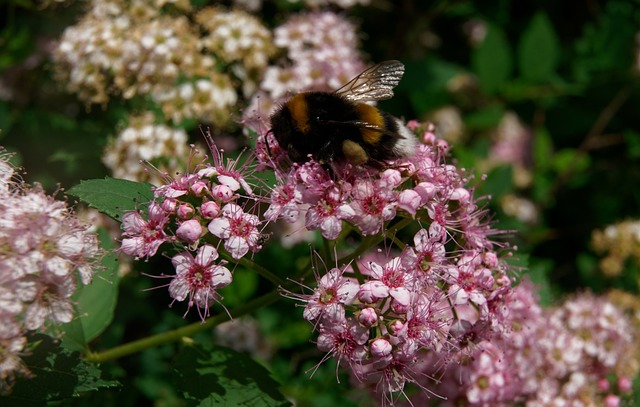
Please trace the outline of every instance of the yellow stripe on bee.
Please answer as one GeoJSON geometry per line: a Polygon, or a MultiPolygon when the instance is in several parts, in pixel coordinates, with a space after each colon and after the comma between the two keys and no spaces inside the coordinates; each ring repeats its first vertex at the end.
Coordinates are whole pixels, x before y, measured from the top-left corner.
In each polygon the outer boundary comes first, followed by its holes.
{"type": "Polygon", "coordinates": [[[290,98],[286,104],[288,108],[294,123],[295,127],[301,132],[306,133],[309,131],[309,121],[308,106],[304,92],[290,98]]]}
{"type": "MultiPolygon", "coordinates": [[[[356,111],[359,119],[367,123],[380,129],[384,129],[384,119],[379,110],[371,105],[360,103],[356,105],[356,111]]],[[[380,130],[372,129],[365,127],[361,127],[360,129],[364,142],[371,144],[376,144],[382,136],[382,132],[380,130]]]]}

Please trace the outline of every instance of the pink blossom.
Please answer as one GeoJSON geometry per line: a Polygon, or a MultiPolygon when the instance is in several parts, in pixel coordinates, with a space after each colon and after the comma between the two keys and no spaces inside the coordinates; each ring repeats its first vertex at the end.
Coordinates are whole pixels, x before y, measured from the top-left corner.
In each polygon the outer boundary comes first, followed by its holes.
{"type": "Polygon", "coordinates": [[[323,236],[329,240],[335,240],[338,236],[342,229],[342,220],[351,218],[356,214],[352,207],[343,201],[344,198],[336,187],[332,187],[324,194],[323,198],[318,200],[315,205],[308,209],[305,226],[311,230],[320,229],[323,236]]]}
{"type": "Polygon", "coordinates": [[[329,325],[321,324],[319,330],[317,342],[318,349],[323,352],[327,352],[334,355],[338,361],[344,360],[348,363],[354,363],[364,358],[366,354],[366,350],[365,345],[369,337],[369,331],[366,327],[348,320],[341,320],[329,325]]]}
{"type": "Polygon", "coordinates": [[[387,179],[382,178],[375,182],[364,179],[357,179],[354,184],[352,192],[353,199],[351,206],[354,212],[352,219],[353,223],[357,226],[365,236],[377,233],[382,227],[384,222],[393,219],[396,214],[395,208],[396,204],[396,193],[393,189],[393,183],[397,181],[393,175],[398,171],[393,171],[387,179]]]}
{"type": "Polygon", "coordinates": [[[200,176],[196,174],[185,174],[177,179],[171,180],[169,183],[156,188],[155,187],[154,193],[155,197],[160,198],[160,197],[169,198],[177,198],[185,195],[191,192],[191,188],[196,182],[200,182],[200,176]]]}
{"type": "Polygon", "coordinates": [[[205,136],[207,143],[212,154],[213,162],[213,167],[209,167],[198,173],[204,177],[211,177],[216,176],[219,184],[227,187],[235,193],[241,186],[249,196],[253,196],[253,191],[247,180],[247,176],[253,174],[254,169],[253,156],[249,156],[247,160],[242,160],[241,157],[234,159],[224,159],[223,154],[223,150],[219,149],[214,141],[210,132],[206,132],[205,136]]]}
{"type": "Polygon", "coordinates": [[[229,203],[222,208],[221,214],[222,216],[212,220],[208,226],[208,230],[214,235],[224,240],[224,248],[231,254],[234,259],[239,259],[245,256],[250,250],[255,252],[261,248],[260,239],[260,234],[257,228],[260,222],[257,216],[245,213],[241,207],[233,203],[229,203]]]}
{"type": "Polygon", "coordinates": [[[122,218],[123,236],[127,236],[121,241],[121,250],[126,254],[140,258],[154,255],[161,244],[169,240],[164,230],[164,228],[169,219],[157,202],[153,201],[149,205],[148,212],[149,220],[144,220],[140,214],[135,211],[125,213],[122,218]]]}
{"type": "MultiPolygon", "coordinates": [[[[401,305],[407,306],[410,302],[413,279],[411,275],[404,269],[401,263],[401,259],[396,257],[392,259],[383,266],[381,266],[374,262],[369,263],[372,281],[376,281],[384,285],[387,289],[388,295],[392,297],[394,301],[401,305]]],[[[384,290],[379,289],[378,293],[382,294],[384,290]]]]}
{"type": "Polygon", "coordinates": [[[302,194],[295,184],[290,181],[275,187],[272,191],[271,195],[270,206],[264,214],[265,219],[269,221],[274,221],[278,218],[282,218],[288,223],[293,223],[297,221],[299,217],[302,194]]]}
{"type": "Polygon", "coordinates": [[[218,253],[212,245],[202,245],[198,250],[195,257],[187,251],[176,255],[171,259],[176,270],[176,274],[169,286],[170,297],[179,302],[189,299],[188,309],[195,305],[205,312],[200,314],[203,319],[208,316],[210,304],[219,298],[218,290],[230,284],[233,277],[227,268],[214,262],[218,257],[218,253]]]}
{"type": "Polygon", "coordinates": [[[323,276],[319,279],[317,288],[311,296],[307,299],[307,303],[302,316],[309,321],[318,319],[320,316],[324,320],[344,320],[344,306],[352,303],[355,298],[358,288],[358,284],[350,279],[343,277],[343,273],[338,267],[330,270],[323,276]]]}

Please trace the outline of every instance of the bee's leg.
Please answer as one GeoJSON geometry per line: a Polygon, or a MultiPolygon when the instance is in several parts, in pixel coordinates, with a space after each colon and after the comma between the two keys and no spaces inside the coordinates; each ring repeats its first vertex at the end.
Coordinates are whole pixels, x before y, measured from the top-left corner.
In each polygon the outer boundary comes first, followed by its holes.
{"type": "Polygon", "coordinates": [[[366,152],[363,147],[359,144],[349,139],[343,141],[342,147],[342,151],[345,157],[351,164],[356,165],[361,165],[367,163],[369,158],[366,152]]]}

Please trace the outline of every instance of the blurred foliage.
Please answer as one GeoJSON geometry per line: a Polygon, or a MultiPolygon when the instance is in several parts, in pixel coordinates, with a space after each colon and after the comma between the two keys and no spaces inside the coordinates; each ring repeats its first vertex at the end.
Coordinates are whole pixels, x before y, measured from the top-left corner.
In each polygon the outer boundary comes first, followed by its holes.
{"type": "MultiPolygon", "coordinates": [[[[491,0],[479,2],[469,1],[372,0],[371,5],[348,10],[363,32],[363,50],[372,62],[397,58],[406,64],[406,74],[392,99],[381,104],[385,110],[405,119],[428,119],[439,107],[454,106],[462,116],[462,135],[453,143],[452,160],[476,173],[478,195],[491,195],[490,207],[498,227],[512,231],[507,238],[519,247],[528,268],[518,273],[529,275],[541,288],[541,301],[552,304],[565,294],[588,288],[600,293],[614,287],[638,294],[640,266],[629,261],[620,277],[604,277],[597,269],[597,256],[590,247],[591,232],[619,220],[640,218],[640,87],[640,0],[592,0],[576,2],[491,0]],[[495,131],[506,112],[514,112],[531,136],[525,166],[531,181],[522,186],[515,181],[516,169],[509,164],[485,165],[495,138],[495,131]],[[529,201],[537,213],[537,221],[527,222],[505,213],[501,199],[514,194],[529,201]],[[480,30],[482,39],[473,40],[473,30],[480,30]]],[[[42,183],[46,189],[70,188],[85,179],[102,178],[108,175],[100,160],[104,146],[132,107],[125,101],[104,107],[84,105],[52,79],[48,52],[65,28],[73,23],[83,10],[84,2],[41,8],[38,1],[13,0],[0,4],[0,143],[15,153],[28,172],[27,179],[42,183]]],[[[346,386],[337,386],[333,361],[316,368],[307,360],[321,360],[321,355],[309,341],[311,326],[290,316],[301,312],[289,301],[282,301],[258,313],[262,337],[279,351],[267,364],[285,394],[296,398],[298,406],[367,405],[366,400],[354,401],[346,386]]],[[[63,405],[137,405],[186,406],[172,382],[174,363],[190,363],[183,357],[173,358],[179,345],[165,345],[101,366],[102,378],[96,372],[93,389],[121,384],[115,391],[91,391],[63,405]]],[[[136,263],[136,271],[122,279],[113,324],[90,345],[98,350],[198,321],[193,314],[181,319],[183,309],[167,307],[168,299],[165,290],[151,290],[162,283],[138,276],[146,270],[166,266],[166,260],[136,263]]],[[[288,250],[273,244],[256,256],[257,263],[272,265],[275,272],[286,278],[296,268],[292,265],[309,258],[309,248],[303,244],[288,250]]],[[[245,270],[237,269],[238,282],[224,292],[231,307],[272,288],[245,270]]],[[[262,19],[270,24],[279,19],[279,7],[300,8],[285,1],[267,2],[262,19]]],[[[190,135],[195,142],[201,136],[197,129],[190,135]]]]}

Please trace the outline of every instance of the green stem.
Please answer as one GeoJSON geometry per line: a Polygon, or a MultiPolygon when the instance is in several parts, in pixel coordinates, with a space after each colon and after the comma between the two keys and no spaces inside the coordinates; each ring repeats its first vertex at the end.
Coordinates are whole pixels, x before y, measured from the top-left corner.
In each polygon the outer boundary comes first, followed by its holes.
{"type": "MultiPolygon", "coordinates": [[[[165,332],[121,345],[103,352],[95,353],[91,352],[86,355],[86,360],[93,363],[101,363],[119,358],[142,351],[149,348],[172,342],[178,341],[182,338],[191,336],[198,332],[208,330],[229,319],[226,313],[222,313],[208,319],[205,323],[194,323],[181,328],[165,332]]],[[[238,306],[229,313],[235,317],[238,317],[273,303],[280,298],[279,291],[275,290],[245,304],[238,306]]]]}
{"type": "Polygon", "coordinates": [[[224,259],[230,262],[234,262],[245,267],[254,271],[271,282],[275,285],[281,285],[285,283],[281,278],[271,272],[267,269],[260,265],[246,258],[242,258],[238,260],[234,259],[227,253],[221,251],[220,254],[224,259]]]}

